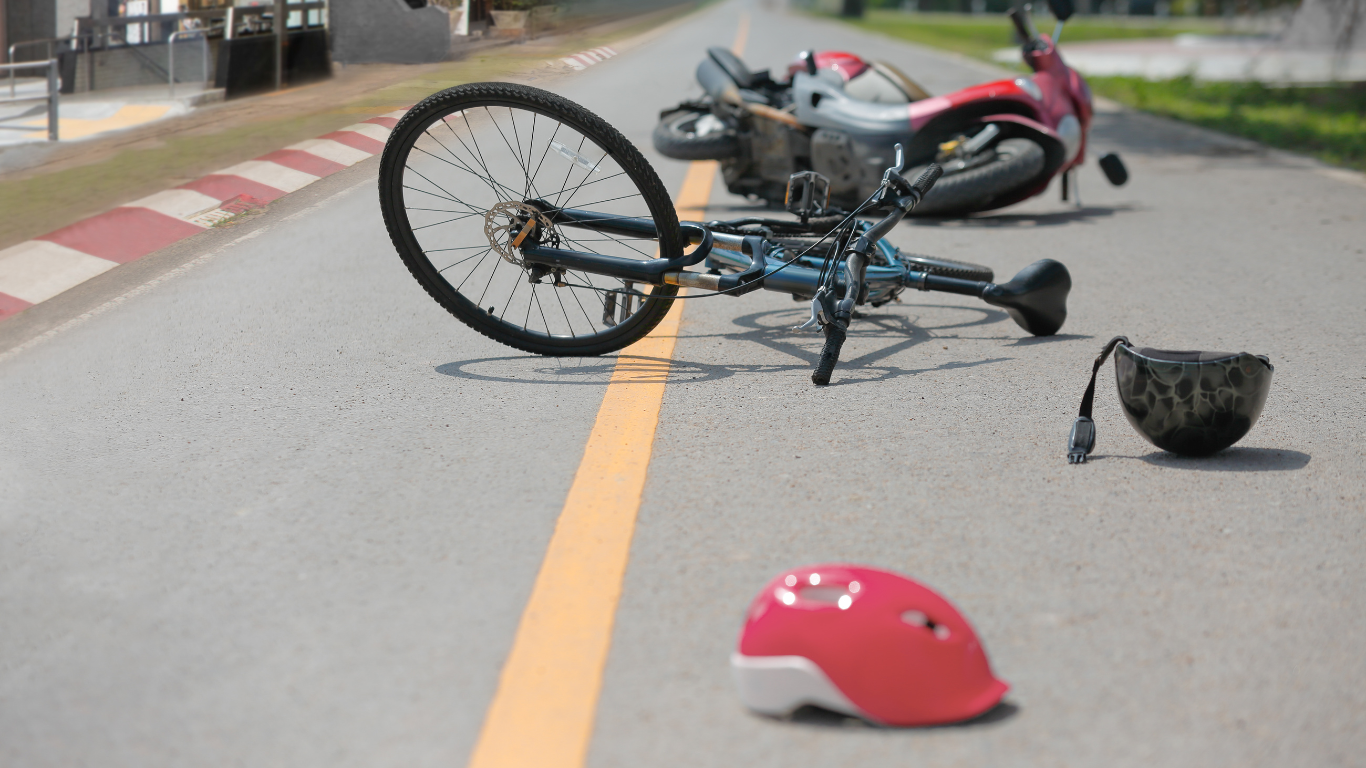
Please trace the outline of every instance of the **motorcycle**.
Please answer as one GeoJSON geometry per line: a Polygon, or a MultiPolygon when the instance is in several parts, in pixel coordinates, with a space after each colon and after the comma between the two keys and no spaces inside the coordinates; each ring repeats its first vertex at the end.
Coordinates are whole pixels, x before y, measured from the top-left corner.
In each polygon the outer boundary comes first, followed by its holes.
{"type": "MultiPolygon", "coordinates": [[[[944,168],[944,176],[915,211],[916,215],[957,215],[997,209],[1042,193],[1055,175],[1062,175],[1062,200],[1078,199],[1076,169],[1083,163],[1093,114],[1091,93],[1083,77],[1066,65],[1055,46],[1065,22],[1073,14],[1072,0],[1048,0],[1058,22],[1052,38],[1035,30],[1027,4],[1007,13],[1023,41],[1022,54],[1033,75],[982,84],[934,97],[889,63],[867,61],[846,52],[801,52],[784,77],[774,78],[769,71],[753,72],[729,50],[711,47],[695,73],[707,96],[663,111],[653,135],[654,146],[663,156],[684,160],[719,159],[728,191],[782,205],[791,174],[812,171],[829,180],[830,207],[851,210],[878,188],[894,145],[904,145],[910,165],[924,167],[935,161],[944,168]]],[[[1111,153],[1098,160],[1105,177],[1116,186],[1127,182],[1128,172],[1119,156],[1111,153]]]]}

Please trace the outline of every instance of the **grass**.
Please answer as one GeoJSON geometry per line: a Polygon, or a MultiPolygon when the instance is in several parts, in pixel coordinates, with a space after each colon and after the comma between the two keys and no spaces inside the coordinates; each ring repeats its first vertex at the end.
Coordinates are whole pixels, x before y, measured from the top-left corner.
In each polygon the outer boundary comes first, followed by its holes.
{"type": "MultiPolygon", "coordinates": [[[[1341,84],[1316,87],[1271,87],[1258,83],[1201,83],[1188,78],[1151,82],[1138,77],[1088,77],[1092,91],[1130,107],[1259,141],[1270,146],[1310,154],[1328,163],[1366,171],[1366,84],[1341,84]]],[[[998,49],[1014,46],[1013,27],[1002,15],[979,17],[950,14],[912,14],[893,11],[870,11],[866,18],[848,23],[877,33],[986,60],[998,49]]],[[[1066,25],[1064,42],[1164,37],[1185,33],[1219,34],[1226,30],[1221,22],[1205,19],[1105,19],[1075,18],[1066,25]]],[[[1035,23],[1044,31],[1051,30],[1052,18],[1043,16],[1035,23]]]]}
{"type": "Polygon", "coordinates": [[[1310,154],[1328,163],[1366,171],[1366,84],[1344,84],[1316,87],[1271,87],[1258,83],[1199,83],[1187,78],[1164,81],[1148,81],[1134,77],[1096,77],[1087,79],[1094,92],[1137,109],[1256,140],[1270,146],[1310,154]]]}
{"type": "MultiPolygon", "coordinates": [[[[870,10],[863,19],[848,22],[865,30],[928,46],[950,50],[973,57],[989,60],[994,52],[1000,49],[1018,46],[1013,25],[1003,14],[972,16],[957,14],[906,13],[897,11],[870,10]]],[[[1150,18],[1138,20],[1075,17],[1067,23],[1063,37],[1067,43],[1094,40],[1169,37],[1184,33],[1219,34],[1224,30],[1219,24],[1199,19],[1162,19],[1150,18]]],[[[1038,15],[1035,22],[1040,31],[1051,34],[1054,22],[1050,15],[1038,15]]]]}
{"type": "Polygon", "coordinates": [[[135,135],[154,134],[131,144],[87,159],[80,156],[56,170],[39,169],[0,177],[0,249],[42,235],[115,206],[198,178],[207,173],[417,102],[436,91],[463,83],[487,80],[534,79],[546,60],[636,35],[695,10],[696,4],[683,4],[613,25],[565,31],[557,44],[509,46],[481,52],[465,60],[412,67],[412,74],[397,74],[391,82],[370,84],[354,92],[327,91],[336,98],[324,104],[304,91],[268,94],[205,109],[203,116],[225,115],[221,123],[176,129],[168,124],[153,124],[135,135]],[[262,110],[261,117],[230,119],[227,115],[272,98],[290,100],[284,109],[262,110]]]}

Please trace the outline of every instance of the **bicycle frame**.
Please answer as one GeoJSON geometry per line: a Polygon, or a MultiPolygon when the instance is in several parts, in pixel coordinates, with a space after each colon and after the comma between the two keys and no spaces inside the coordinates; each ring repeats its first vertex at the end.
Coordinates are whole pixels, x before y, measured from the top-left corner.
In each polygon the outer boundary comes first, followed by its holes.
{"type": "MultiPolygon", "coordinates": [[[[699,223],[681,223],[695,249],[678,259],[637,260],[535,245],[521,249],[525,262],[555,269],[581,270],[654,285],[673,285],[719,291],[738,296],[760,288],[805,297],[814,296],[821,286],[820,269],[802,264],[803,258],[784,266],[794,255],[760,237],[714,233],[699,223]],[[688,267],[704,263],[711,269],[728,268],[742,270],[737,276],[684,271],[688,267]]],[[[912,270],[898,258],[901,252],[882,238],[873,244],[888,265],[869,265],[864,276],[869,289],[866,301],[881,304],[906,287],[978,296],[992,284],[946,277],[912,270]]],[[[558,209],[548,215],[554,224],[627,236],[659,237],[653,221],[640,218],[613,217],[589,211],[558,209]]],[[[842,271],[837,269],[836,286],[841,293],[847,288],[842,271]]],[[[864,232],[871,227],[861,222],[864,232]]]]}

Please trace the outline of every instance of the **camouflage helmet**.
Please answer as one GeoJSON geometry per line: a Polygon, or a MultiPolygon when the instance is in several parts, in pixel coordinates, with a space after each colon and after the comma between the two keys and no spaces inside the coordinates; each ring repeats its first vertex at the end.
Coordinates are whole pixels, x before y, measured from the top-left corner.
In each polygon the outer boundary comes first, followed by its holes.
{"type": "Polygon", "coordinates": [[[1116,379],[1123,411],[1134,428],[1157,447],[1178,454],[1193,456],[1209,455],[1230,446],[1246,435],[1262,412],[1274,369],[1266,356],[1238,353],[1160,350],[1149,348],[1134,348],[1126,337],[1117,337],[1107,344],[1096,364],[1069,442],[1069,463],[1083,463],[1094,446],[1095,430],[1091,417],[1096,373],[1113,348],[1116,360],[1116,379]]]}

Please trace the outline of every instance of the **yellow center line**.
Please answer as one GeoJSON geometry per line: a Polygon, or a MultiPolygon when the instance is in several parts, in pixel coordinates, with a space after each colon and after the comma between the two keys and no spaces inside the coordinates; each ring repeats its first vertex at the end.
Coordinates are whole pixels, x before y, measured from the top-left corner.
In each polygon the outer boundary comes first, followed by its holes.
{"type": "MultiPolygon", "coordinates": [[[[619,356],[567,498],[527,604],[478,741],[471,755],[470,768],[580,768],[586,759],[614,621],[684,302],[677,302],[656,329],[619,356]]],[[[680,220],[702,220],[717,169],[716,161],[692,162],[675,205],[680,220]]],[[[748,14],[744,14],[733,50],[742,51],[748,28],[748,14]]]]}

